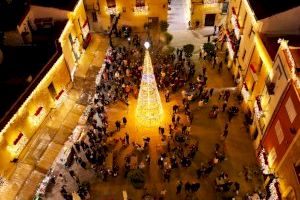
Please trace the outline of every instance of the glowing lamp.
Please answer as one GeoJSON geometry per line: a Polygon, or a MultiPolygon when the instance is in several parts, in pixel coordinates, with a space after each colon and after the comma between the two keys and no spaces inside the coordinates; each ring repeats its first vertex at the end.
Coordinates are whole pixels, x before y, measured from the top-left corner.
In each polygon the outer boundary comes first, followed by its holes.
{"type": "MultiPolygon", "coordinates": [[[[150,44],[147,40],[144,44],[145,48],[148,49],[149,49],[150,45],[150,44]]],[[[149,57],[150,57],[150,56],[149,55],[149,57]]],[[[146,58],[145,57],[145,59],[146,59],[146,58]]],[[[151,67],[152,67],[152,66],[151,65],[151,67]]]]}

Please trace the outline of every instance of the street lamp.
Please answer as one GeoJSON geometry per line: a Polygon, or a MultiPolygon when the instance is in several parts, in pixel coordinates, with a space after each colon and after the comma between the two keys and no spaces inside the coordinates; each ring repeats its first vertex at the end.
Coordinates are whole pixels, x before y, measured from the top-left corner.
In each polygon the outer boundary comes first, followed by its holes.
{"type": "Polygon", "coordinates": [[[145,48],[148,49],[149,49],[150,45],[150,44],[147,40],[144,44],[145,48]]]}

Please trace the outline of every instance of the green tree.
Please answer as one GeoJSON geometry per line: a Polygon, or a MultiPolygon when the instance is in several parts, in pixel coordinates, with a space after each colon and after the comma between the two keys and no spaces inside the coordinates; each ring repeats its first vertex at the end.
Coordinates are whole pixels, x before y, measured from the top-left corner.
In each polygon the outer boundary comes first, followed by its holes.
{"type": "Polygon", "coordinates": [[[213,43],[207,42],[209,43],[204,43],[203,47],[204,53],[205,51],[207,55],[209,59],[210,59],[216,55],[216,51],[215,46],[213,43]]]}
{"type": "Polygon", "coordinates": [[[168,22],[163,20],[159,22],[160,26],[160,31],[162,32],[166,32],[169,26],[168,22]]]}
{"type": "Polygon", "coordinates": [[[171,40],[172,42],[173,36],[173,35],[167,32],[164,33],[165,41],[165,42],[167,45],[170,44],[171,40]]]}
{"type": "Polygon", "coordinates": [[[145,183],[145,176],[142,170],[138,169],[134,169],[136,170],[131,170],[128,174],[128,179],[136,189],[139,189],[144,187],[145,183]]]}
{"type": "Polygon", "coordinates": [[[183,50],[185,54],[186,57],[190,58],[191,57],[194,50],[194,45],[192,44],[187,44],[183,46],[183,50]]]}
{"type": "Polygon", "coordinates": [[[161,53],[162,52],[164,55],[168,55],[167,56],[172,54],[174,52],[175,48],[171,46],[165,45],[162,49],[161,53]]]}

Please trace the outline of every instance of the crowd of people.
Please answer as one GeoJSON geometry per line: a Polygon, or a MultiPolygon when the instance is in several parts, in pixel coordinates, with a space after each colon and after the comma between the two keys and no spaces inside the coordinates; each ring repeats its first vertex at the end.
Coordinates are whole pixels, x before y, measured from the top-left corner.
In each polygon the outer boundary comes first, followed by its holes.
{"type": "MultiPolygon", "coordinates": [[[[130,140],[130,135],[126,130],[127,120],[126,116],[119,120],[115,120],[115,129],[108,131],[108,114],[105,107],[119,101],[128,106],[130,94],[137,99],[142,72],[144,50],[139,44],[140,38],[135,34],[132,49],[124,46],[110,47],[107,51],[100,80],[96,86],[96,92],[92,101],[87,117],[85,137],[79,141],[75,142],[72,148],[72,157],[65,166],[69,174],[60,174],[61,188],[60,192],[64,199],[72,199],[72,192],[66,188],[66,176],[72,177],[77,185],[77,192],[81,199],[88,199],[90,184],[79,179],[78,173],[70,168],[73,164],[85,170],[92,170],[101,181],[108,181],[110,177],[116,177],[121,173],[126,178],[131,169],[143,169],[151,164],[151,157],[149,151],[150,137],[144,137],[142,145],[130,140]],[[122,148],[132,147],[145,155],[133,165],[133,154],[125,156],[124,163],[118,163],[118,153],[114,153],[114,148],[118,143],[122,143],[122,148]],[[124,128],[126,133],[121,137],[114,137],[115,133],[124,128]]],[[[183,186],[187,198],[194,195],[201,189],[200,180],[205,179],[211,174],[217,165],[226,160],[225,147],[224,143],[229,133],[229,125],[232,119],[239,111],[236,106],[227,106],[232,92],[227,89],[219,91],[207,87],[208,78],[206,67],[202,66],[200,74],[196,74],[195,65],[192,60],[185,56],[182,49],[177,49],[174,53],[167,55],[161,55],[156,52],[151,52],[153,56],[153,66],[158,88],[165,96],[166,103],[170,102],[174,93],[181,92],[182,100],[173,106],[168,127],[158,127],[158,132],[162,140],[163,147],[156,161],[161,173],[161,180],[166,183],[170,181],[174,170],[180,168],[184,169],[190,167],[199,149],[199,142],[191,137],[191,126],[193,122],[194,114],[191,108],[191,103],[197,103],[199,108],[198,112],[208,103],[213,95],[218,95],[219,105],[211,105],[211,111],[207,117],[213,119],[217,118],[219,112],[228,112],[228,119],[224,125],[220,141],[212,148],[213,152],[210,160],[201,163],[199,168],[195,170],[195,181],[187,180],[178,180],[176,187],[176,194],[181,194],[183,186]]],[[[231,190],[236,196],[240,188],[240,183],[229,180],[227,173],[223,172],[215,179],[215,192],[225,193],[231,190]]],[[[164,199],[167,192],[164,187],[158,199],[164,199]]]]}

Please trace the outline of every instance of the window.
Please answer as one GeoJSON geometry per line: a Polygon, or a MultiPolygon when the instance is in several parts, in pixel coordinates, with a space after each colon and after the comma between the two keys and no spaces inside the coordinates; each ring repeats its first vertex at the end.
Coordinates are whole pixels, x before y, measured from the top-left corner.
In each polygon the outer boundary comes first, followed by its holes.
{"type": "Polygon", "coordinates": [[[279,80],[280,80],[281,76],[282,76],[282,72],[279,63],[276,68],[276,73],[274,77],[275,77],[274,80],[274,81],[279,80]]]}
{"type": "Polygon", "coordinates": [[[92,14],[92,18],[93,22],[97,22],[97,15],[95,11],[94,11],[90,14],[92,14]]]}
{"type": "Polygon", "coordinates": [[[277,156],[275,148],[273,147],[270,152],[269,151],[268,158],[269,165],[271,168],[273,164],[276,159],[277,156]]]}
{"type": "Polygon", "coordinates": [[[145,6],[145,0],[136,0],[136,7],[141,7],[145,6]]]}
{"type": "Polygon", "coordinates": [[[287,113],[289,117],[291,123],[293,123],[293,122],[297,115],[297,113],[294,106],[292,99],[291,100],[290,96],[285,105],[285,106],[287,113]]]}
{"type": "Polygon", "coordinates": [[[253,31],[253,26],[251,25],[248,35],[249,39],[250,38],[253,31]]]}
{"type": "Polygon", "coordinates": [[[245,60],[244,61],[246,53],[246,48],[243,53],[242,59],[243,59],[244,62],[245,60]]]}
{"type": "Polygon", "coordinates": [[[106,0],[107,4],[107,7],[110,8],[116,7],[116,3],[115,0],[106,0]]]}
{"type": "Polygon", "coordinates": [[[279,144],[281,144],[284,138],[284,136],[281,125],[280,121],[278,120],[275,125],[275,130],[277,138],[279,144]]]}
{"type": "Polygon", "coordinates": [[[247,12],[245,10],[245,15],[243,21],[243,25],[242,25],[244,28],[246,20],[247,16],[247,12]]]}
{"type": "Polygon", "coordinates": [[[259,60],[259,61],[257,65],[257,71],[260,72],[261,72],[263,62],[262,61],[260,57],[259,60]]]}
{"type": "Polygon", "coordinates": [[[254,81],[251,88],[251,92],[253,92],[256,84],[256,81],[254,81]]]}
{"type": "Polygon", "coordinates": [[[49,92],[52,98],[55,98],[57,94],[55,88],[53,84],[53,82],[51,82],[48,87],[49,92]]]}

